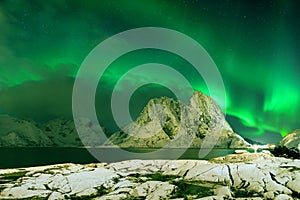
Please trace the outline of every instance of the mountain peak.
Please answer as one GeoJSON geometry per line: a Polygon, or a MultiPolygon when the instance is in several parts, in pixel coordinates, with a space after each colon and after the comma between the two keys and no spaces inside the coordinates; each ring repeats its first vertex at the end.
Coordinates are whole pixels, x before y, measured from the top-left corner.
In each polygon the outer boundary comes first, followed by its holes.
{"type": "Polygon", "coordinates": [[[279,146],[284,146],[288,148],[294,148],[299,150],[300,152],[300,129],[298,129],[294,131],[285,136],[279,143],[279,146]]]}
{"type": "MultiPolygon", "coordinates": [[[[162,147],[179,137],[186,135],[192,136],[194,139],[190,145],[196,148],[200,147],[205,139],[206,138],[210,138],[214,140],[220,136],[219,140],[216,143],[216,147],[228,148],[245,147],[250,145],[238,135],[233,132],[230,126],[227,122],[220,108],[212,98],[200,92],[195,91],[190,99],[189,104],[185,105],[181,102],[168,97],[155,98],[150,100],[141,113],[135,122],[128,125],[121,131],[114,134],[109,138],[108,144],[112,143],[124,147],[162,147]]],[[[177,146],[177,147],[184,147],[188,144],[184,143],[177,146]]],[[[208,143],[213,143],[213,141],[209,141],[208,143]]]]}

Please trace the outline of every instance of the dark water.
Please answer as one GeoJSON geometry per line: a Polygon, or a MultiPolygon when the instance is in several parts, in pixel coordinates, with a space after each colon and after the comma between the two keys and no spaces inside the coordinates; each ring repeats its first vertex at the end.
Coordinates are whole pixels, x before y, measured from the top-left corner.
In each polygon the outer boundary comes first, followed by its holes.
{"type": "MultiPolygon", "coordinates": [[[[87,149],[83,148],[36,148],[28,147],[26,148],[0,148],[0,168],[12,168],[25,167],[46,165],[64,163],[76,163],[81,164],[97,162],[111,162],[132,159],[199,159],[199,149],[187,149],[186,151],[182,149],[169,149],[164,152],[159,152],[150,156],[141,153],[153,152],[157,151],[154,149],[125,149],[126,151],[131,152],[135,152],[135,155],[124,155],[116,148],[90,148],[89,150],[96,154],[98,159],[95,158],[87,149]],[[176,155],[181,155],[180,158],[176,155]],[[180,152],[184,152],[183,154],[180,152]]],[[[208,159],[229,154],[234,152],[234,149],[212,149],[206,156],[200,159],[208,159]]]]}

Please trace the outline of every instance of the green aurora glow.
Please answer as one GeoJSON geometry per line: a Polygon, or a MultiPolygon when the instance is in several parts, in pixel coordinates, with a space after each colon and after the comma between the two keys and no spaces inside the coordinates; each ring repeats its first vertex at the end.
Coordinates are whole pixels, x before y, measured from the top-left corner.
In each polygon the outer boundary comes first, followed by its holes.
{"type": "MultiPolygon", "coordinates": [[[[165,27],[179,31],[197,40],[208,52],[214,60],[219,69],[225,84],[227,95],[227,114],[237,118],[243,126],[257,129],[245,134],[261,137],[268,131],[279,133],[283,136],[289,132],[299,127],[300,95],[299,89],[300,59],[300,26],[298,22],[300,15],[298,11],[299,1],[288,1],[272,0],[264,1],[183,1],[152,0],[143,2],[135,1],[85,1],[57,0],[49,2],[30,0],[13,1],[3,0],[0,5],[0,89],[5,90],[25,84],[29,81],[41,81],[65,77],[76,77],[76,73],[82,61],[93,48],[102,41],[112,35],[133,28],[147,26],[165,27]]],[[[154,62],[165,64],[174,67],[189,79],[195,90],[199,90],[207,93],[207,89],[200,76],[196,75],[191,66],[183,60],[174,55],[164,52],[150,51],[133,52],[117,60],[106,73],[102,80],[110,89],[122,74],[132,67],[143,63],[154,62]]],[[[1,103],[0,94],[0,111],[8,112],[5,103],[1,103]]],[[[136,79],[128,80],[129,84],[134,84],[136,79]]],[[[238,133],[244,131],[237,128],[238,133]]],[[[138,77],[145,78],[145,74],[138,77]]]]}

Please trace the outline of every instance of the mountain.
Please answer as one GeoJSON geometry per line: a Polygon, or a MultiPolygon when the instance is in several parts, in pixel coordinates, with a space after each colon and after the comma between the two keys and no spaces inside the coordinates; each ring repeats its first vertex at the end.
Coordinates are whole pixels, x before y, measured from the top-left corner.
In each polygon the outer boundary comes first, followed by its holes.
{"type": "MultiPolygon", "coordinates": [[[[168,97],[163,97],[150,100],[135,122],[128,125],[121,131],[113,134],[105,144],[108,145],[118,145],[121,147],[165,147],[163,146],[184,148],[191,147],[244,148],[250,145],[243,138],[235,133],[227,122],[221,110],[213,99],[199,92],[195,92],[187,105],[168,97]]],[[[33,122],[14,118],[7,115],[0,115],[0,146],[12,147],[21,146],[25,147],[30,146],[41,146],[72,147],[83,146],[82,141],[87,146],[101,146],[105,141],[99,141],[100,126],[86,118],[78,119],[78,127],[81,134],[80,139],[73,121],[65,119],[57,119],[51,120],[46,123],[40,124],[33,122]]]]}
{"type": "Polygon", "coordinates": [[[0,146],[3,147],[25,146],[52,146],[53,142],[43,133],[43,131],[36,126],[34,124],[27,121],[14,118],[7,115],[0,115],[0,146]]]}
{"type": "Polygon", "coordinates": [[[40,125],[39,126],[44,133],[50,138],[56,146],[83,146],[82,141],[84,141],[84,144],[88,146],[97,146],[101,145],[105,142],[103,141],[99,141],[98,133],[100,133],[100,126],[85,118],[78,119],[78,126],[81,130],[81,132],[80,139],[77,130],[75,126],[74,121],[65,119],[61,119],[59,118],[57,119],[51,120],[44,124],[40,125]]]}
{"type": "Polygon", "coordinates": [[[97,146],[101,145],[105,141],[99,141],[98,135],[100,126],[93,123],[89,120],[83,118],[78,120],[79,127],[82,131],[81,132],[82,134],[80,138],[78,134],[73,121],[61,118],[51,120],[45,123],[40,124],[33,121],[28,121],[15,118],[8,115],[0,115],[0,147],[57,147],[78,147],[83,146],[82,141],[84,141],[86,146],[97,146]]]}
{"type": "Polygon", "coordinates": [[[300,129],[298,129],[294,131],[285,136],[279,143],[278,146],[286,147],[286,148],[290,149],[294,148],[299,150],[300,152],[300,129]]]}
{"type": "Polygon", "coordinates": [[[235,133],[227,122],[220,108],[212,98],[202,93],[195,91],[190,99],[188,104],[186,105],[179,101],[166,97],[156,98],[149,101],[135,122],[125,126],[123,130],[113,134],[105,144],[108,145],[117,145],[123,148],[134,147],[140,147],[159,148],[165,146],[183,148],[189,147],[196,148],[203,147],[230,148],[243,148],[251,145],[242,138],[242,137],[235,133]]]}
{"type": "Polygon", "coordinates": [[[54,146],[82,146],[82,143],[81,143],[79,138],[73,121],[61,118],[56,118],[58,119],[51,120],[46,123],[40,124],[37,125],[49,139],[53,142],[54,146]]]}

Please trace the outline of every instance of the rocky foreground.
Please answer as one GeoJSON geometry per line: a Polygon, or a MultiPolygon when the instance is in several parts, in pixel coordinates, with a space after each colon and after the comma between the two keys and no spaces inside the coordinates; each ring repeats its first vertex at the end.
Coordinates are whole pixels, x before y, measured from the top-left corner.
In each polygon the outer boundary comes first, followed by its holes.
{"type": "Polygon", "coordinates": [[[108,164],[102,163],[82,165],[74,164],[64,164],[48,166],[19,169],[8,169],[0,170],[0,199],[114,199],[226,199],[300,199],[300,160],[294,160],[274,157],[270,155],[262,153],[251,154],[246,152],[245,154],[236,154],[213,159],[209,161],[199,160],[132,160],[108,164]]]}

